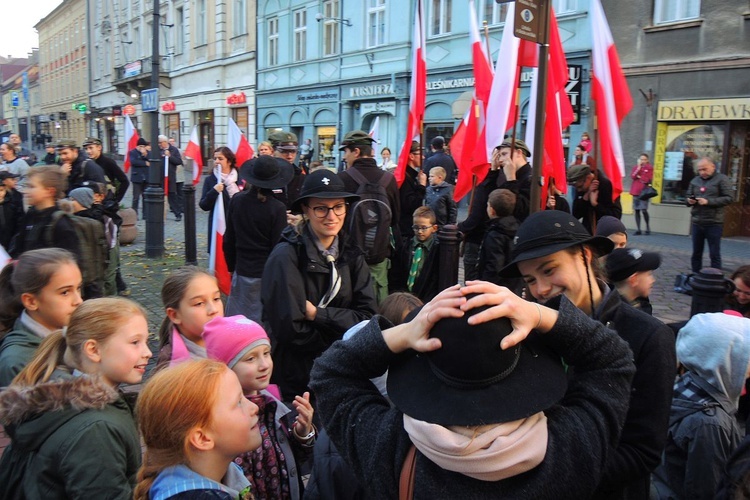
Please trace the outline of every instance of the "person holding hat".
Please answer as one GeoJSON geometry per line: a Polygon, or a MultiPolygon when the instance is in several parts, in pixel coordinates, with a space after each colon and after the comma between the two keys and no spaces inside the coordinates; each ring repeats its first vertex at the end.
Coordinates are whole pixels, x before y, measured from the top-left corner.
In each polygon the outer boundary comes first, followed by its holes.
{"type": "Polygon", "coordinates": [[[619,443],[609,453],[606,467],[596,494],[597,498],[649,498],[649,475],[657,465],[666,442],[671,392],[676,366],[673,335],[670,329],[658,320],[624,302],[617,291],[609,288],[600,277],[598,257],[611,253],[614,244],[610,239],[599,236],[591,236],[579,221],[569,214],[559,211],[542,211],[530,215],[518,229],[511,262],[500,273],[506,277],[522,277],[531,296],[543,305],[559,295],[564,295],[587,315],[614,330],[629,344],[637,370],[633,380],[629,408],[619,443]]]}
{"type": "Polygon", "coordinates": [[[231,198],[227,214],[227,225],[223,243],[224,254],[229,271],[233,273],[231,290],[226,307],[227,315],[241,314],[260,324],[262,320],[261,283],[264,266],[272,250],[281,238],[281,233],[287,225],[285,204],[273,197],[273,190],[282,189],[288,184],[294,174],[292,168],[267,155],[255,159],[243,179],[250,187],[231,198]]]}
{"type": "Polygon", "coordinates": [[[237,194],[245,188],[245,182],[240,178],[236,163],[236,157],[233,151],[224,145],[215,149],[214,154],[214,171],[205,178],[199,203],[201,209],[209,212],[208,223],[208,251],[210,255],[211,249],[213,215],[217,201],[220,195],[224,206],[225,215],[228,211],[230,200],[237,194]]]}
{"type": "Polygon", "coordinates": [[[103,170],[98,164],[81,154],[75,141],[68,139],[63,139],[55,146],[60,159],[61,167],[68,175],[68,193],[74,189],[82,187],[84,181],[89,181],[106,183],[105,175],[103,170]]]}
{"type": "Polygon", "coordinates": [[[145,197],[144,192],[148,185],[150,161],[148,158],[148,151],[147,149],[148,143],[144,138],[140,137],[137,142],[136,148],[129,151],[128,155],[131,167],[131,181],[133,188],[131,207],[138,213],[139,203],[143,196],[144,210],[145,208],[145,197]]]}
{"type": "Polygon", "coordinates": [[[450,287],[426,305],[408,322],[394,327],[381,317],[374,318],[347,342],[337,342],[315,362],[310,383],[319,399],[318,410],[329,436],[372,498],[399,498],[403,485],[413,489],[414,498],[590,498],[604,467],[609,448],[616,443],[628,404],[629,384],[635,370],[626,343],[601,324],[587,317],[562,295],[543,306],[527,302],[506,289],[486,282],[472,282],[466,288],[450,287]],[[388,370],[387,392],[393,404],[381,396],[369,378],[388,370]],[[572,367],[570,379],[566,376],[561,357],[572,367]]]}
{"type": "Polygon", "coordinates": [[[619,196],[613,201],[612,196],[612,183],[598,171],[594,171],[587,165],[576,165],[569,168],[567,172],[567,183],[574,187],[576,191],[572,209],[572,213],[575,218],[582,220],[583,225],[590,234],[595,234],[598,221],[604,216],[609,215],[619,219],[622,215],[622,209],[619,196]]]}
{"type": "Polygon", "coordinates": [[[285,229],[280,242],[275,246],[264,267],[261,285],[263,320],[273,341],[273,356],[277,366],[272,381],[279,385],[284,401],[291,401],[297,395],[308,391],[309,374],[315,359],[352,326],[376,314],[376,303],[367,265],[360,249],[351,247],[341,234],[349,203],[358,200],[358,196],[346,191],[343,183],[337,175],[327,170],[318,170],[307,175],[298,198],[294,201],[293,210],[303,213],[303,221],[298,225],[285,229]]]}
{"type": "Polygon", "coordinates": [[[532,166],[527,162],[531,154],[529,147],[521,140],[506,140],[497,147],[493,153],[491,162],[498,165],[502,170],[504,179],[498,187],[509,190],[515,193],[517,197],[516,206],[513,214],[520,223],[530,214],[530,200],[532,173],[532,166]]]}
{"type": "Polygon", "coordinates": [[[653,273],[661,265],[661,258],[658,253],[646,252],[632,248],[616,248],[606,258],[606,272],[609,279],[620,295],[622,300],[650,315],[652,314],[652,307],[649,300],[649,296],[655,280],[653,273]]]}
{"type": "Polygon", "coordinates": [[[130,185],[130,181],[125,173],[114,160],[104,155],[101,140],[95,137],[89,137],[84,140],[82,145],[90,159],[94,161],[103,171],[107,179],[107,184],[114,189],[113,200],[119,210],[119,205],[128,189],[130,185]]]}
{"type": "Polygon", "coordinates": [[[19,175],[8,171],[0,171],[0,244],[4,249],[9,250],[12,239],[19,230],[24,216],[24,210],[23,195],[15,189],[15,186],[19,175]]]}
{"type": "Polygon", "coordinates": [[[444,137],[440,136],[436,136],[431,141],[431,149],[433,153],[430,157],[425,160],[421,170],[429,177],[430,170],[434,167],[439,166],[443,168],[446,172],[445,181],[450,184],[455,185],[457,173],[457,167],[453,158],[444,151],[445,143],[444,137]]]}
{"type": "Polygon", "coordinates": [[[274,150],[274,156],[287,163],[292,166],[294,173],[293,178],[286,187],[285,191],[287,207],[291,208],[293,202],[299,195],[303,179],[303,170],[295,163],[295,159],[298,153],[298,141],[297,137],[294,133],[279,130],[270,134],[268,138],[272,145],[274,150]]]}

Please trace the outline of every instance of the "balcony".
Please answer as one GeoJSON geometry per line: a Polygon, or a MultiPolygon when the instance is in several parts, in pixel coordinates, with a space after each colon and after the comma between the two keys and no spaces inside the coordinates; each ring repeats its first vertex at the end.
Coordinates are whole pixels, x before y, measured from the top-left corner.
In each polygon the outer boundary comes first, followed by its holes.
{"type": "MultiPolygon", "coordinates": [[[[129,95],[135,91],[139,93],[144,89],[151,88],[151,77],[152,63],[150,57],[134,61],[115,68],[115,79],[113,83],[117,90],[129,95]]],[[[170,67],[170,60],[166,57],[162,57],[159,74],[160,88],[171,88],[169,73],[170,67]]]]}

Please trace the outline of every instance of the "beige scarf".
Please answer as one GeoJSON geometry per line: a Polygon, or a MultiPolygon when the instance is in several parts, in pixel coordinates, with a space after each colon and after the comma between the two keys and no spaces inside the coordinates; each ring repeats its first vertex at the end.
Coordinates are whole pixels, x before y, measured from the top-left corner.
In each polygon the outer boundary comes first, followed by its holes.
{"type": "Polygon", "coordinates": [[[404,427],[417,449],[434,463],[444,469],[460,473],[482,481],[497,481],[518,475],[534,468],[545,459],[548,438],[547,419],[542,411],[524,419],[493,425],[483,431],[463,428],[461,433],[454,428],[450,428],[417,420],[404,414],[404,427]]]}

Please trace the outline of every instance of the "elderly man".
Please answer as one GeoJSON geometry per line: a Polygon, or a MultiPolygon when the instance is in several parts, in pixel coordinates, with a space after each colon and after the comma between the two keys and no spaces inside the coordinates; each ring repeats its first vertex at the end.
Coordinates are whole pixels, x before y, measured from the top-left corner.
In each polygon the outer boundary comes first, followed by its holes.
{"type": "Polygon", "coordinates": [[[703,157],[698,161],[697,170],[698,175],[693,178],[688,186],[686,204],[691,207],[691,213],[693,252],[691,258],[692,271],[698,273],[702,267],[704,244],[708,241],[711,268],[721,269],[722,264],[720,250],[720,245],[723,229],[724,207],[733,202],[732,185],[728,177],[718,171],[713,160],[707,157],[703,157]]]}
{"type": "Polygon", "coordinates": [[[158,141],[162,158],[165,158],[168,163],[168,186],[165,186],[167,193],[170,210],[175,215],[176,221],[181,221],[184,208],[184,202],[182,196],[182,187],[184,183],[184,171],[183,162],[179,150],[174,146],[170,144],[166,135],[158,135],[158,141]],[[178,172],[179,168],[183,172],[178,172]]]}

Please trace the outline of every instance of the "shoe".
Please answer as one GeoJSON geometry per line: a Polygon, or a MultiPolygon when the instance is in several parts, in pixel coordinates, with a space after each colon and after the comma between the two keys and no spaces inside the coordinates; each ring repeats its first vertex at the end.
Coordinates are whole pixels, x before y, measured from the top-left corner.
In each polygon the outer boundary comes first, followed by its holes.
{"type": "Polygon", "coordinates": [[[636,235],[640,235],[643,233],[639,230],[638,230],[633,234],[636,235]]]}
{"type": "Polygon", "coordinates": [[[127,297],[131,296],[131,291],[130,289],[126,289],[121,291],[120,292],[119,290],[118,295],[123,297],[127,297]]]}
{"type": "Polygon", "coordinates": [[[645,234],[648,235],[650,235],[651,234],[650,230],[646,230],[645,234]]]}

